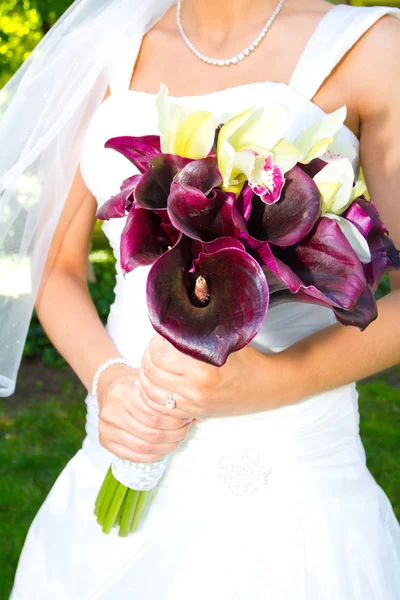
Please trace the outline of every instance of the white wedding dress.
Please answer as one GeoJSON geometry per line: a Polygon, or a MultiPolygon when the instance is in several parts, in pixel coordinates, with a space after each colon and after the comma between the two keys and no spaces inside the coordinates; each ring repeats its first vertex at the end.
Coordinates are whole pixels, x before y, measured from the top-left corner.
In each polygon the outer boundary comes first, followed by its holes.
{"type": "MultiPolygon", "coordinates": [[[[369,473],[359,433],[358,396],[354,382],[281,409],[225,418],[209,418],[192,427],[188,438],[175,452],[138,533],[121,540],[115,531],[104,536],[92,515],[95,498],[112,456],[98,444],[96,415],[88,401],[87,436],[82,447],[60,475],[31,526],[20,559],[11,600],[400,600],[400,529],[388,499],[369,473]]],[[[325,114],[312,100],[322,82],[348,50],[384,14],[400,15],[396,9],[336,6],[322,19],[299,61],[289,85],[272,82],[248,84],[208,94],[175,99],[191,108],[211,110],[218,117],[256,104],[287,103],[291,116],[289,139],[325,114]]],[[[135,55],[122,58],[110,71],[111,96],[99,107],[85,136],[81,158],[82,173],[88,186],[100,203],[119,191],[120,183],[134,172],[131,164],[115,151],[103,149],[105,141],[113,136],[158,133],[154,94],[128,90],[135,55]]],[[[117,263],[116,299],[111,309],[107,330],[121,353],[139,366],[142,355],[154,333],[147,316],[145,289],[148,267],[138,268],[124,279],[117,263]]],[[[263,352],[277,352],[336,321],[327,308],[291,303],[271,309],[252,345],[263,352]]],[[[104,229],[118,260],[120,235],[125,219],[104,222],[104,229]]],[[[358,148],[358,139],[345,125],[339,139],[358,148]]]]}

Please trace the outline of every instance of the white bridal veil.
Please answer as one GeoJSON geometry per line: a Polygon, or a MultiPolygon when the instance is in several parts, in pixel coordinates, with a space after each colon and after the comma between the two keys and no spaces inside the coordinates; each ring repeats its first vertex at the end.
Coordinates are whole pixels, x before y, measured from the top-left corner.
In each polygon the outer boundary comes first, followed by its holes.
{"type": "Polygon", "coordinates": [[[132,48],[139,44],[143,34],[175,0],[76,0],[40,43],[31,55],[0,93],[0,366],[0,396],[8,396],[13,393],[24,344],[44,264],[55,228],[78,166],[82,140],[92,115],[102,100],[108,84],[109,65],[132,56],[132,48]]]}

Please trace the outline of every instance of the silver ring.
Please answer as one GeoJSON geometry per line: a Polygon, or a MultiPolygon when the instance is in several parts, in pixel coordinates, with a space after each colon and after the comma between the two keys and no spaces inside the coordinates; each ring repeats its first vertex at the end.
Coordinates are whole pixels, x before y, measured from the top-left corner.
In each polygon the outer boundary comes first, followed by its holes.
{"type": "Polygon", "coordinates": [[[166,406],[168,409],[172,409],[176,408],[176,403],[174,399],[173,398],[173,392],[171,391],[169,391],[169,396],[167,401],[166,402],[166,406]]]}

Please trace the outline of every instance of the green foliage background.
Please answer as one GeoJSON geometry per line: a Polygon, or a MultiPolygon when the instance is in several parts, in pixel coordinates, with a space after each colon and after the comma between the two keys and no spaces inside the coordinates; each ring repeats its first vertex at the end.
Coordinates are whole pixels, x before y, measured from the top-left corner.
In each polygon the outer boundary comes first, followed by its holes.
{"type": "Polygon", "coordinates": [[[71,0],[0,0],[0,87],[2,87],[28,56],[43,36],[67,8],[72,4],[71,0]]]}

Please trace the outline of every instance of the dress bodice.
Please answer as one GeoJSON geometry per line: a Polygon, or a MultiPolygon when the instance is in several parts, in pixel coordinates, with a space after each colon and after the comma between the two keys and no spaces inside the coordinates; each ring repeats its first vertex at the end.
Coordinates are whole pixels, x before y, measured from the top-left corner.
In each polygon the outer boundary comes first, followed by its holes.
{"type": "MultiPolygon", "coordinates": [[[[333,8],[323,17],[309,41],[288,84],[266,81],[238,86],[203,95],[170,98],[194,110],[209,110],[215,115],[217,122],[222,122],[225,115],[237,113],[253,105],[287,104],[290,116],[289,123],[284,138],[293,142],[298,134],[326,113],[311,100],[324,80],[344,55],[369,27],[385,14],[392,13],[399,18],[400,10],[386,7],[359,8],[340,5],[333,8]]],[[[135,58],[123,56],[119,65],[110,65],[110,96],[100,105],[86,132],[81,155],[81,171],[86,184],[100,204],[119,191],[122,181],[136,173],[135,167],[120,154],[103,146],[110,137],[158,134],[158,122],[154,94],[128,89],[135,58]]],[[[109,220],[103,224],[103,229],[110,242],[117,260],[116,299],[111,310],[107,329],[122,353],[138,363],[154,331],[148,319],[145,294],[146,280],[150,267],[140,267],[123,278],[119,263],[119,240],[126,218],[109,220]]],[[[332,311],[324,307],[295,303],[289,303],[270,309],[260,331],[251,344],[263,351],[277,351],[314,332],[336,321],[332,311]]],[[[357,170],[359,141],[347,127],[343,125],[337,140],[354,146],[357,154],[353,164],[357,170]]]]}

